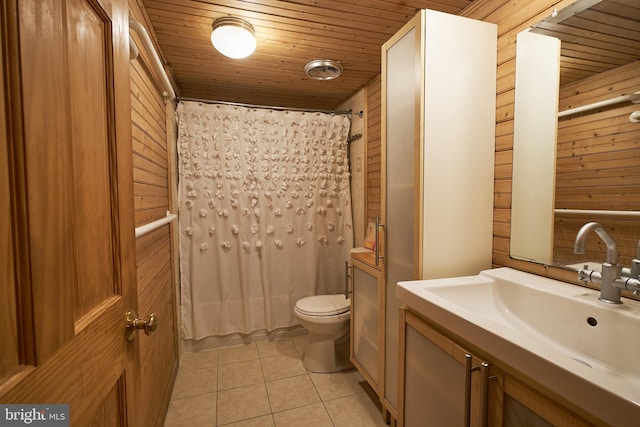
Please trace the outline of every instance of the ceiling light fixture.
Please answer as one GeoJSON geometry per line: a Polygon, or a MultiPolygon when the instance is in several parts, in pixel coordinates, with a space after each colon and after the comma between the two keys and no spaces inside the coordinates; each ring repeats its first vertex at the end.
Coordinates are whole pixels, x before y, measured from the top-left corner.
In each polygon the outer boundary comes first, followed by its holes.
{"type": "Polygon", "coordinates": [[[321,80],[329,80],[337,78],[343,70],[343,65],[338,61],[327,59],[317,59],[309,62],[305,65],[304,70],[307,75],[308,76],[314,79],[321,80]]]}
{"type": "Polygon", "coordinates": [[[255,31],[253,26],[248,22],[242,19],[234,17],[223,17],[215,20],[212,25],[211,41],[213,45],[219,52],[228,57],[235,59],[239,59],[244,58],[252,54],[256,47],[255,31]]]}

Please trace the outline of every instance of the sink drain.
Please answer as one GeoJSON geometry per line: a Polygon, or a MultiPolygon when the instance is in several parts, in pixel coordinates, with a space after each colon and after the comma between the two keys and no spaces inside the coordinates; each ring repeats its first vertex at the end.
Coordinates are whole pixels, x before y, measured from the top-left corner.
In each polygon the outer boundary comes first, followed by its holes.
{"type": "Polygon", "coordinates": [[[593,327],[597,326],[598,322],[596,318],[592,317],[588,317],[587,319],[587,323],[591,326],[593,327]]]}

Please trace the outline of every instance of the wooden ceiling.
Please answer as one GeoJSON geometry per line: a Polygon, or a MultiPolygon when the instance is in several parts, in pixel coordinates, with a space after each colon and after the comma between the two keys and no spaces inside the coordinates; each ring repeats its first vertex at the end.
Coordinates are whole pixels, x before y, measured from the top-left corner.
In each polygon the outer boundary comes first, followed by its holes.
{"type": "MultiPolygon", "coordinates": [[[[330,110],[336,107],[381,72],[381,46],[422,7],[454,14],[464,14],[464,9],[472,5],[473,0],[163,0],[139,0],[144,5],[161,49],[182,97],[260,105],[330,110]],[[256,30],[257,48],[253,55],[245,59],[235,60],[223,56],[214,49],[210,41],[213,20],[225,16],[240,17],[250,22],[256,30]],[[345,69],[336,80],[318,81],[305,76],[304,64],[314,59],[333,59],[341,62],[345,69]]],[[[562,39],[561,85],[640,59],[640,0],[577,0],[574,4],[536,25],[534,31],[562,39]]]]}
{"type": "Polygon", "coordinates": [[[532,31],[561,39],[561,85],[573,82],[640,59],[640,0],[579,0],[571,6],[559,12],[557,16],[549,18],[534,26],[532,31]]]}
{"type": "Polygon", "coordinates": [[[336,107],[381,72],[381,46],[423,7],[458,15],[473,0],[201,0],[142,0],[154,30],[163,55],[169,66],[182,97],[205,99],[259,105],[329,110],[336,107]],[[235,60],[224,57],[213,48],[210,41],[213,20],[226,16],[233,16],[245,19],[255,27],[257,48],[253,55],[245,59],[235,60]],[[306,76],[303,69],[305,64],[314,59],[332,59],[342,62],[344,69],[342,75],[335,80],[317,81],[306,76]]]}

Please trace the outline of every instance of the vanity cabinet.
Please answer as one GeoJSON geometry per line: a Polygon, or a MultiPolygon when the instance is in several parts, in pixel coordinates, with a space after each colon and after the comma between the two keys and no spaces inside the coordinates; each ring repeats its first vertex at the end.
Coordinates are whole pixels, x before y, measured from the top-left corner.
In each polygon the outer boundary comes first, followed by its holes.
{"type": "Polygon", "coordinates": [[[493,405],[489,412],[489,426],[518,427],[525,425],[544,427],[563,426],[584,427],[597,425],[588,422],[541,392],[519,380],[516,376],[508,374],[501,370],[495,368],[491,373],[492,377],[493,405]]]}
{"type": "Polygon", "coordinates": [[[544,427],[562,426],[581,427],[604,425],[595,421],[591,423],[559,403],[557,398],[549,397],[544,391],[536,389],[523,375],[513,371],[492,358],[490,352],[468,346],[442,328],[403,306],[400,310],[401,331],[400,336],[400,360],[398,426],[412,427],[425,425],[425,420],[429,420],[429,425],[511,427],[529,426],[544,427]]]}
{"type": "Polygon", "coordinates": [[[398,425],[411,427],[424,425],[427,419],[430,425],[445,426],[486,426],[488,405],[487,401],[488,391],[489,364],[475,356],[467,349],[445,336],[417,315],[402,307],[400,313],[401,324],[400,345],[400,369],[398,425]]]}
{"type": "Polygon", "coordinates": [[[470,275],[491,267],[493,232],[493,182],[495,147],[496,58],[497,27],[493,24],[430,10],[422,10],[387,42],[382,47],[382,224],[385,290],[385,321],[383,406],[396,418],[398,401],[399,302],[395,294],[396,282],[407,280],[470,275]]]}
{"type": "Polygon", "coordinates": [[[352,253],[351,258],[352,271],[351,276],[351,307],[350,340],[350,360],[378,395],[380,395],[383,383],[384,373],[383,375],[384,362],[382,349],[384,344],[384,288],[381,267],[375,265],[374,253],[369,252],[352,253]]]}

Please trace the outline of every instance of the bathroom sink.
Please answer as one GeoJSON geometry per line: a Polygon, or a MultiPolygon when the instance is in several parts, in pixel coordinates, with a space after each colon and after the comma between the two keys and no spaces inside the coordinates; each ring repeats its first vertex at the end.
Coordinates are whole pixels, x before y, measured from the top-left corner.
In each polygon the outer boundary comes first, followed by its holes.
{"type": "Polygon", "coordinates": [[[474,276],[404,282],[398,283],[397,297],[409,307],[517,370],[564,396],[569,400],[590,412],[598,408],[597,416],[615,425],[624,425],[619,418],[632,414],[636,418],[640,412],[640,339],[636,339],[640,326],[640,302],[626,299],[622,305],[609,305],[598,300],[600,292],[508,268],[484,271],[474,276]]]}

